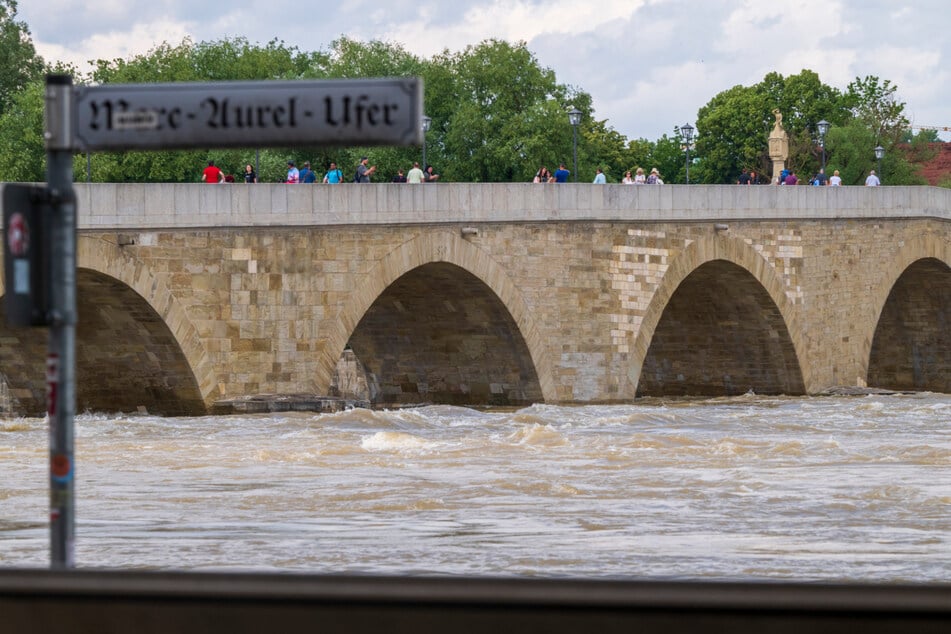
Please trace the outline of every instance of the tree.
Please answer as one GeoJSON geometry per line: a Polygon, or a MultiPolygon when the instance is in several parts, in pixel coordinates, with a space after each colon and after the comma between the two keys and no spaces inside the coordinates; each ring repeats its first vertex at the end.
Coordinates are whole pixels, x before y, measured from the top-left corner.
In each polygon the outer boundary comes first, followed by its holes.
{"type": "MultiPolygon", "coordinates": [[[[436,123],[430,136],[436,147],[436,153],[445,163],[443,174],[451,180],[464,180],[481,182],[530,180],[540,164],[552,165],[572,155],[572,132],[566,113],[573,104],[584,113],[578,141],[583,140],[590,123],[590,96],[557,83],[554,72],[541,66],[524,43],[512,44],[498,40],[487,40],[453,55],[446,51],[431,61],[435,82],[427,82],[427,111],[436,123]]],[[[579,146],[579,156],[586,150],[579,146]]]]}
{"type": "Polygon", "coordinates": [[[854,117],[862,121],[883,144],[890,146],[899,141],[910,123],[904,114],[905,103],[897,99],[897,87],[888,80],[881,81],[877,76],[867,76],[863,78],[856,78],[847,86],[846,101],[854,117]]]}
{"type": "MultiPolygon", "coordinates": [[[[838,169],[844,185],[862,185],[871,170],[879,168],[873,149],[882,142],[862,119],[855,118],[845,126],[833,127],[827,136],[826,145],[829,152],[829,171],[838,169]]],[[[894,142],[886,150],[881,165],[881,177],[884,185],[922,185],[927,183],[918,172],[918,167],[907,159],[904,152],[894,142]]]]}
{"type": "Polygon", "coordinates": [[[41,77],[44,69],[44,62],[37,54],[30,38],[30,33],[26,24],[17,20],[17,0],[0,0],[0,114],[4,113],[11,105],[17,93],[25,89],[30,82],[41,77]]]}
{"type": "Polygon", "coordinates": [[[767,174],[771,167],[768,151],[768,136],[773,124],[772,111],[777,108],[783,113],[783,124],[790,141],[789,166],[800,173],[811,173],[818,170],[821,152],[818,143],[817,122],[824,119],[836,126],[844,124],[851,117],[847,102],[839,91],[822,83],[816,73],[810,70],[803,70],[799,74],[786,77],[774,72],[767,74],[761,82],[751,87],[737,86],[720,93],[699,110],[697,118],[697,153],[702,159],[702,168],[698,170],[698,178],[707,183],[733,183],[743,167],[767,174]]]}
{"type": "Polygon", "coordinates": [[[583,133],[583,146],[587,148],[586,159],[583,164],[579,164],[579,182],[591,182],[595,175],[595,171],[599,166],[604,172],[608,182],[619,182],[630,165],[630,155],[627,145],[627,139],[608,125],[607,121],[603,120],[590,122],[583,133]]]}
{"type": "MultiPolygon", "coordinates": [[[[655,143],[651,153],[651,168],[656,167],[666,184],[685,183],[685,167],[686,155],[682,140],[678,132],[675,136],[669,137],[665,134],[655,143]]],[[[691,180],[695,183],[697,172],[691,171],[691,180]]]]}
{"type": "Polygon", "coordinates": [[[44,118],[44,93],[45,85],[43,81],[35,80],[24,87],[14,94],[11,101],[0,116],[0,180],[8,182],[41,182],[45,180],[45,149],[43,140],[44,118]]]}

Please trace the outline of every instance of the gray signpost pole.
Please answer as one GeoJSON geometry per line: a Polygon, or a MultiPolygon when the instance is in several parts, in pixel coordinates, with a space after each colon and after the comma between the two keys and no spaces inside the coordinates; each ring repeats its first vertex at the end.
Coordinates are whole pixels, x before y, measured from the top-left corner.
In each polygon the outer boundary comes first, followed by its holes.
{"type": "Polygon", "coordinates": [[[44,135],[46,144],[48,209],[45,213],[50,239],[50,326],[46,371],[50,453],[50,496],[51,564],[52,569],[72,568],[74,564],[75,519],[74,460],[75,358],[76,292],[76,209],[72,167],[73,105],[72,78],[67,75],[49,75],[46,84],[46,129],[44,135]]]}

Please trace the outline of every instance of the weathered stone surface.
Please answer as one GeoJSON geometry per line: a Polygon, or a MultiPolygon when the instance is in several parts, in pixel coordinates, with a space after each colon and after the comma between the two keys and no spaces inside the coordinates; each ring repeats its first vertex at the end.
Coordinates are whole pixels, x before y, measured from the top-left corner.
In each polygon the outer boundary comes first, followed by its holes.
{"type": "MultiPolygon", "coordinates": [[[[379,401],[491,403],[630,401],[639,393],[818,392],[830,386],[867,386],[950,391],[951,345],[948,340],[951,275],[951,191],[926,188],[637,187],[605,186],[595,200],[590,185],[545,186],[458,184],[416,188],[406,185],[313,187],[309,212],[300,192],[288,198],[287,185],[217,186],[215,195],[201,193],[203,185],[92,185],[77,188],[80,202],[79,273],[81,369],[77,396],[81,407],[186,412],[209,409],[217,401],[259,394],[331,394],[331,381],[347,342],[380,385],[379,401]],[[177,207],[172,214],[157,214],[172,199],[177,207]],[[118,245],[118,234],[134,237],[134,244],[118,245]]],[[[6,377],[8,400],[24,413],[44,410],[44,332],[0,327],[0,374],[6,377]]]]}

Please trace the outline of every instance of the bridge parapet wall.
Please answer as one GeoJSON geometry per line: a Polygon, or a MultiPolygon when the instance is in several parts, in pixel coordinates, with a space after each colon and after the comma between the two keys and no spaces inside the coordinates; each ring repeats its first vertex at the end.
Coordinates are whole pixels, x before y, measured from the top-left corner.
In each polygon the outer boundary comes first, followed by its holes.
{"type": "Polygon", "coordinates": [[[555,220],[625,221],[700,221],[936,217],[951,220],[951,190],[931,187],[881,187],[691,186],[650,186],[567,184],[561,185],[449,183],[416,185],[398,184],[343,185],[229,184],[76,184],[80,229],[133,229],[305,225],[355,225],[502,222],[543,222],[555,220]]]}

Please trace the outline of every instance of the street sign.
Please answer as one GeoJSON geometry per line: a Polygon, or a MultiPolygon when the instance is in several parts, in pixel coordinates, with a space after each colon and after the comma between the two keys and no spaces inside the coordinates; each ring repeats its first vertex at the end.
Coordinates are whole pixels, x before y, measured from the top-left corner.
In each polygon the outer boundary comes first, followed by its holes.
{"type": "Polygon", "coordinates": [[[331,145],[417,145],[422,142],[421,117],[423,113],[422,80],[418,78],[389,79],[234,82],[149,84],[117,84],[74,88],[75,100],[72,151],[171,149],[227,147],[273,147],[331,145]]]}
{"type": "Polygon", "coordinates": [[[48,308],[49,289],[47,253],[43,239],[44,233],[43,210],[41,202],[44,188],[30,185],[16,184],[6,184],[3,188],[3,201],[4,300],[8,326],[37,326],[48,325],[48,308]]]}

